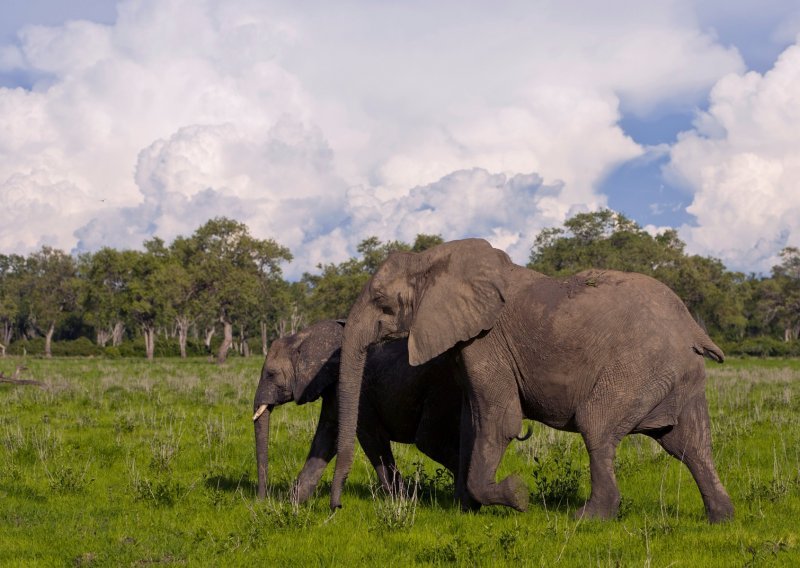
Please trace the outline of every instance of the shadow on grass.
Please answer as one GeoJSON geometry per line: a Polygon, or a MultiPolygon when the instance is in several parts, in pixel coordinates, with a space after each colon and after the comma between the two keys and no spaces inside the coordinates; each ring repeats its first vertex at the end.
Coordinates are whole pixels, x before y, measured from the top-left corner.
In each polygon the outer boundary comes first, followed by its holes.
{"type": "MultiPolygon", "coordinates": [[[[418,487],[417,500],[421,506],[435,508],[443,510],[460,510],[460,504],[455,500],[453,488],[442,489],[432,492],[418,487]]],[[[245,475],[241,480],[223,476],[216,476],[207,478],[205,484],[207,488],[235,492],[241,489],[244,495],[255,499],[257,486],[245,475]]],[[[343,499],[355,499],[367,501],[386,498],[388,496],[384,490],[376,486],[366,483],[348,482],[345,487],[343,499]]],[[[268,496],[279,501],[289,501],[289,497],[292,487],[292,482],[278,481],[269,485],[268,496]]],[[[309,502],[317,500],[327,502],[330,496],[331,486],[330,482],[322,482],[316,489],[309,500],[309,502]]]]}
{"type": "Polygon", "coordinates": [[[241,490],[244,495],[255,495],[257,488],[256,482],[250,479],[249,474],[246,473],[240,476],[222,475],[214,475],[204,478],[204,485],[207,489],[211,489],[226,492],[235,493],[241,490]]]}

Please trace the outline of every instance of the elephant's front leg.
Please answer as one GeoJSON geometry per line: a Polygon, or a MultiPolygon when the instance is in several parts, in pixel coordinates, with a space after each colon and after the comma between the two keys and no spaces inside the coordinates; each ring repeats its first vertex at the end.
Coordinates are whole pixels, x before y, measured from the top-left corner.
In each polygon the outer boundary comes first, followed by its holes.
{"type": "Polygon", "coordinates": [[[471,419],[468,423],[462,422],[462,427],[468,426],[466,437],[469,455],[469,464],[466,474],[466,484],[469,495],[482,505],[504,505],[520,511],[527,510],[529,495],[528,487],[519,475],[510,475],[499,482],[495,482],[497,470],[505,450],[511,441],[519,433],[522,423],[522,414],[518,398],[515,392],[501,398],[505,404],[481,404],[471,396],[471,419]]]}
{"type": "Polygon", "coordinates": [[[328,464],[335,455],[338,430],[336,396],[332,395],[323,398],[323,401],[318,424],[307,459],[292,489],[291,498],[295,503],[303,503],[311,496],[318,484],[328,464]]]}

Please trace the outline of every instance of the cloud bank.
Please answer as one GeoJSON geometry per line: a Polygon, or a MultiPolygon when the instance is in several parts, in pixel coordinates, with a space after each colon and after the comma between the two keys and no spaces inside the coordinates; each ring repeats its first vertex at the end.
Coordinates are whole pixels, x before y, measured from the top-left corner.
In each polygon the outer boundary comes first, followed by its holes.
{"type": "MultiPolygon", "coordinates": [[[[638,115],[702,104],[713,84],[710,108],[672,150],[671,172],[695,193],[692,208],[698,226],[681,228],[695,247],[726,259],[759,262],[742,240],[718,240],[720,204],[745,195],[748,175],[765,187],[787,187],[793,171],[790,107],[797,108],[786,83],[797,70],[796,57],[787,51],[773,70],[763,76],[746,73],[739,53],[699,27],[688,2],[669,2],[634,11],[628,3],[508,3],[492,8],[451,3],[397,5],[363,2],[344,5],[201,0],[129,0],[119,3],[117,19],[111,26],[76,20],[57,27],[26,27],[18,32],[18,42],[0,47],[0,73],[21,73],[33,81],[32,88],[0,88],[0,193],[5,199],[0,251],[28,252],[45,243],[69,250],[93,250],[101,246],[139,247],[144,239],[188,234],[211,216],[224,215],[246,222],[258,237],[271,237],[290,247],[297,258],[287,272],[294,277],[322,262],[339,262],[354,253],[356,244],[368,235],[411,240],[417,232],[440,233],[446,238],[483,236],[524,262],[536,233],[576,212],[595,209],[608,202],[597,186],[616,167],[647,152],[618,126],[623,113],[638,115]],[[770,120],[778,120],[786,135],[780,144],[771,134],[770,120]],[[752,132],[763,141],[753,147],[752,132]]],[[[764,213],[777,232],[766,235],[755,221],[742,234],[765,239],[764,254],[794,237],[792,220],[775,221],[764,213]]]]}
{"type": "Polygon", "coordinates": [[[767,271],[779,262],[777,254],[783,246],[800,245],[800,91],[800,45],[795,44],[784,51],[771,70],[762,75],[756,72],[726,75],[711,90],[709,109],[697,116],[694,129],[682,134],[672,149],[669,173],[694,191],[693,201],[687,210],[697,218],[697,225],[681,227],[681,233],[694,251],[719,257],[730,267],[746,271],[767,271]]]}

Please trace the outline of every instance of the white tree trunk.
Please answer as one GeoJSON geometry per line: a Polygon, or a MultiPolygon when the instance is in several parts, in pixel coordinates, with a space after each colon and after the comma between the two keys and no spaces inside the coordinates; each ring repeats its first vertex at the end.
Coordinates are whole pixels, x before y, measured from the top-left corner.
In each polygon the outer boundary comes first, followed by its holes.
{"type": "Polygon", "coordinates": [[[52,342],[52,337],[54,333],[55,322],[51,322],[47,332],[45,336],[45,358],[51,358],[52,356],[51,346],[52,342]]]}
{"type": "Polygon", "coordinates": [[[154,327],[147,326],[143,326],[143,330],[147,360],[154,360],[154,350],[156,331],[154,327]]]}
{"type": "Polygon", "coordinates": [[[176,319],[176,326],[180,349],[181,358],[187,358],[187,342],[189,327],[190,325],[189,318],[185,316],[178,316],[176,319]]]}
{"type": "Polygon", "coordinates": [[[205,328],[205,336],[204,343],[208,352],[211,353],[211,341],[217,329],[213,326],[205,328]]]}
{"type": "Polygon", "coordinates": [[[10,344],[13,334],[13,327],[10,322],[4,322],[2,329],[2,336],[0,337],[0,341],[5,345],[10,344]]]}
{"type": "Polygon", "coordinates": [[[233,343],[232,323],[225,317],[221,317],[220,320],[223,325],[223,341],[219,349],[217,357],[217,364],[224,364],[226,361],[228,352],[233,343]]]}
{"type": "Polygon", "coordinates": [[[121,345],[123,338],[125,327],[122,321],[117,321],[113,327],[112,336],[112,346],[117,346],[121,345]]]}

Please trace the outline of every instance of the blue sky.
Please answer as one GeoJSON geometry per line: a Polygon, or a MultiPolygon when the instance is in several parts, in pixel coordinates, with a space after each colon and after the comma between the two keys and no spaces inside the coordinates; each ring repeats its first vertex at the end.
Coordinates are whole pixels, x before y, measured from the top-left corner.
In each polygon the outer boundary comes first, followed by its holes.
{"type": "Polygon", "coordinates": [[[297,258],[287,272],[295,276],[321,262],[341,261],[368,235],[411,240],[417,232],[441,233],[445,238],[483,236],[523,263],[537,232],[578,212],[611,206],[653,231],[676,226],[691,252],[719,257],[732,269],[768,272],[782,246],[800,245],[800,110],[800,6],[790,1],[694,2],[675,0],[644,4],[624,1],[471,3],[277,2],[197,0],[0,1],[0,193],[7,205],[0,233],[1,252],[28,252],[46,244],[73,251],[94,250],[101,246],[138,247],[146,237],[186,235],[211,216],[224,215],[244,220],[258,236],[269,236],[290,247],[297,258]]]}

